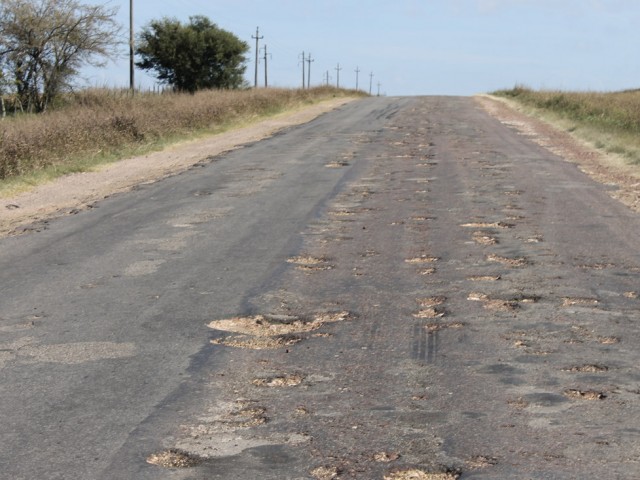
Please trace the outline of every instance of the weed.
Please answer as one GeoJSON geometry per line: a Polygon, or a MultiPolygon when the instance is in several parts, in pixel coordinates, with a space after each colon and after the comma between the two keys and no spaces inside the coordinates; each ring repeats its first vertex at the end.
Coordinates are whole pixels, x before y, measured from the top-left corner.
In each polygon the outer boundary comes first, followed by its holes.
{"type": "Polygon", "coordinates": [[[177,93],[151,94],[140,93],[132,96],[126,91],[99,89],[87,90],[68,96],[64,105],[55,110],[38,115],[18,114],[0,121],[0,181],[45,171],[52,176],[89,169],[94,165],[160,149],[169,142],[204,134],[221,132],[231,125],[240,124],[302,105],[309,104],[336,96],[357,95],[355,92],[322,87],[305,90],[283,89],[263,89],[236,91],[208,90],[193,94],[177,93]]]}
{"type": "Polygon", "coordinates": [[[567,92],[548,90],[537,91],[521,86],[517,86],[513,89],[494,92],[494,95],[512,99],[524,106],[533,109],[543,116],[551,118],[570,125],[565,129],[592,144],[599,149],[622,156],[631,164],[638,164],[640,160],[640,90],[633,90],[618,92],[567,92]]]}

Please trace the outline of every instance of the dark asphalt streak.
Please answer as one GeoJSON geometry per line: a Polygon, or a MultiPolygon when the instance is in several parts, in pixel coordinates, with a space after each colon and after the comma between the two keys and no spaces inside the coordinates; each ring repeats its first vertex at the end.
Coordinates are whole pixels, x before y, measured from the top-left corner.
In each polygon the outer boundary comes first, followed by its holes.
{"type": "Polygon", "coordinates": [[[2,381],[0,409],[0,474],[3,478],[198,479],[406,478],[400,472],[413,470],[465,478],[558,479],[562,478],[640,478],[640,377],[638,373],[639,217],[608,196],[607,187],[594,183],[576,168],[491,118],[467,98],[373,98],[353,103],[305,125],[220,157],[190,171],[99,203],[98,208],[48,223],[42,231],[0,240],[0,369],[2,381]],[[253,341],[278,338],[243,334],[210,321],[255,315],[278,315],[252,321],[252,327],[288,326],[298,342],[263,350],[252,349],[253,341]],[[168,468],[145,461],[173,449],[193,463],[188,468],[168,468]],[[333,316],[340,319],[305,329],[303,323],[333,316]],[[294,256],[314,257],[320,263],[296,266],[294,256]]]}

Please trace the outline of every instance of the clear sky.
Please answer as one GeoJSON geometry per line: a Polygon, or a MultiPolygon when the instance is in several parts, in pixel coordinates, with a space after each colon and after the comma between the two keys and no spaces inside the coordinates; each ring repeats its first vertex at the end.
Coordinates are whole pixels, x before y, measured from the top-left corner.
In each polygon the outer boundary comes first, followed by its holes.
{"type": "MultiPolygon", "coordinates": [[[[302,81],[301,52],[311,53],[311,84],[322,84],[328,72],[330,82],[335,85],[337,78],[336,66],[340,65],[340,86],[355,87],[358,67],[360,88],[368,91],[371,72],[373,92],[390,95],[470,95],[522,84],[533,88],[610,91],[640,87],[640,0],[275,0],[134,0],[134,23],[137,30],[151,20],[166,16],[187,22],[191,15],[205,15],[220,27],[232,32],[251,46],[246,78],[253,85],[256,27],[260,27],[260,47],[267,45],[269,85],[296,88],[302,81]]],[[[123,59],[103,69],[84,72],[90,86],[128,86],[128,63],[123,45],[123,59]]],[[[118,18],[128,33],[129,0],[113,0],[108,4],[120,7],[118,18]]],[[[156,83],[152,76],[137,70],[135,83],[147,89],[156,83]]],[[[259,82],[264,83],[263,60],[259,64],[259,82]]]]}

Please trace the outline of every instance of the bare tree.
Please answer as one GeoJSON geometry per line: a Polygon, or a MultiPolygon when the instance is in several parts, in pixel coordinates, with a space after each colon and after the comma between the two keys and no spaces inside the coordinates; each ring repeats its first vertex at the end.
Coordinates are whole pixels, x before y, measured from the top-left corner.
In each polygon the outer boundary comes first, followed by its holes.
{"type": "Polygon", "coordinates": [[[4,65],[5,77],[11,78],[15,92],[26,111],[45,111],[57,95],[69,87],[83,65],[103,65],[107,59],[114,56],[120,43],[120,28],[115,19],[117,9],[102,5],[85,5],[76,0],[0,0],[0,65],[4,65]]]}

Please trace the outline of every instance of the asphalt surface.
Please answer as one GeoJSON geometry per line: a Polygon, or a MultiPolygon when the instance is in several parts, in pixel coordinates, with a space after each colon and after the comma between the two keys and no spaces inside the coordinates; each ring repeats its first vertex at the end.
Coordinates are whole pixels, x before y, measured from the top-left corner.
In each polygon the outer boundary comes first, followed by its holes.
{"type": "Polygon", "coordinates": [[[207,161],[182,174],[104,200],[86,212],[33,226],[23,235],[0,240],[0,477],[10,479],[152,479],[507,478],[511,479],[640,478],[640,396],[638,312],[640,219],[572,165],[486,115],[469,97],[367,98],[263,141],[207,161]]]}

